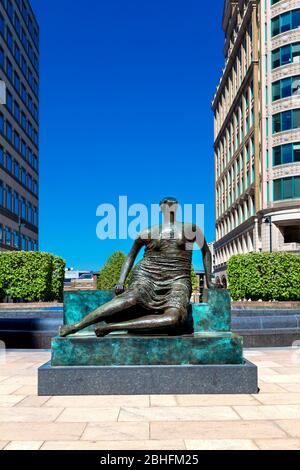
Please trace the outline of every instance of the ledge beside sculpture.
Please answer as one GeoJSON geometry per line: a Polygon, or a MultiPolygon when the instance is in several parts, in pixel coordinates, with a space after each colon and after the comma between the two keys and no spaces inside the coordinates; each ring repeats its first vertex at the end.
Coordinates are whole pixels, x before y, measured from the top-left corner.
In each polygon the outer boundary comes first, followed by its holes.
{"type": "Polygon", "coordinates": [[[242,337],[231,333],[231,316],[230,297],[228,291],[216,287],[213,282],[211,253],[200,229],[192,224],[184,224],[176,221],[177,199],[165,197],[160,204],[164,217],[162,225],[153,227],[143,232],[137,237],[121,271],[120,280],[114,291],[66,292],[64,302],[64,325],[60,328],[59,336],[53,338],[51,362],[39,368],[38,395],[132,394],[257,393],[257,367],[243,359],[242,337]],[[190,304],[192,290],[191,281],[192,251],[195,243],[201,248],[208,292],[208,302],[203,304],[190,304]],[[142,248],[146,248],[143,259],[133,268],[137,256],[142,248]],[[123,287],[132,269],[127,290],[123,287]]]}

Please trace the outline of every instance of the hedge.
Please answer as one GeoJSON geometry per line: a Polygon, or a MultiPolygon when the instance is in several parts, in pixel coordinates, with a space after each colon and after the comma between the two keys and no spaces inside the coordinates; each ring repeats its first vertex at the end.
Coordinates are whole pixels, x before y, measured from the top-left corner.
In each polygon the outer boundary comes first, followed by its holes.
{"type": "Polygon", "coordinates": [[[300,300],[300,254],[282,253],[277,252],[275,253],[253,253],[241,255],[235,255],[230,258],[227,270],[230,294],[233,300],[241,300],[245,299],[269,301],[269,300],[286,301],[295,301],[300,300]]]}
{"type": "Polygon", "coordinates": [[[8,296],[15,301],[53,301],[55,300],[62,301],[63,295],[63,287],[65,263],[61,258],[48,253],[36,252],[15,251],[13,252],[0,252],[0,299],[8,296]]]}

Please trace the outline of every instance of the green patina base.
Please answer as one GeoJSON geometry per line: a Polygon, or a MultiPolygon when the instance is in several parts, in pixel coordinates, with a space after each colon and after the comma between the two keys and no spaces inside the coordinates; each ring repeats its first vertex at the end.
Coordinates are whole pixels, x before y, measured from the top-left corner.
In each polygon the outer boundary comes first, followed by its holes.
{"type": "MultiPolygon", "coordinates": [[[[52,366],[89,366],[154,365],[190,365],[243,364],[243,355],[242,338],[230,332],[231,324],[231,309],[229,293],[225,290],[219,289],[209,289],[208,294],[208,303],[190,305],[187,331],[195,333],[181,336],[168,336],[150,335],[146,336],[113,334],[103,338],[97,338],[94,332],[95,326],[89,327],[75,335],[64,338],[56,337],[52,340],[52,366]]],[[[113,291],[81,291],[65,293],[64,304],[64,324],[71,324],[79,321],[95,309],[113,298],[113,291]]]]}
{"type": "Polygon", "coordinates": [[[199,333],[194,335],[180,336],[155,336],[111,335],[103,338],[87,335],[73,335],[66,338],[56,337],[52,339],[52,357],[51,362],[52,366],[109,366],[132,365],[159,365],[234,364],[243,364],[243,357],[242,338],[235,334],[223,332],[219,333],[213,332],[211,333],[199,333]]]}
{"type": "MultiPolygon", "coordinates": [[[[209,332],[207,331],[229,332],[231,328],[231,308],[230,297],[228,291],[223,289],[208,289],[208,303],[194,303],[190,304],[189,321],[192,327],[192,331],[196,332],[209,332]]],[[[64,295],[64,324],[72,324],[78,322],[98,307],[111,300],[114,296],[113,291],[79,291],[75,292],[66,292],[64,295]]],[[[88,332],[94,332],[95,326],[90,326],[78,334],[85,334],[88,332]]]]}

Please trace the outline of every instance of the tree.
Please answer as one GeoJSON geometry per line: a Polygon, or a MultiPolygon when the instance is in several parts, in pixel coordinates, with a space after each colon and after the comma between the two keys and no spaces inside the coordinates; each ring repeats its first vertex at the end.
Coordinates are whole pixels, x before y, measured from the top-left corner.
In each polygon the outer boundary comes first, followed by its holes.
{"type": "Polygon", "coordinates": [[[193,291],[197,291],[199,290],[199,286],[198,277],[193,266],[192,265],[191,274],[192,289],[193,291]]]}
{"type": "Polygon", "coordinates": [[[101,270],[98,277],[97,282],[97,288],[100,290],[109,290],[113,289],[116,284],[118,283],[122,266],[126,258],[125,254],[120,251],[116,251],[108,258],[104,266],[101,270]]]}

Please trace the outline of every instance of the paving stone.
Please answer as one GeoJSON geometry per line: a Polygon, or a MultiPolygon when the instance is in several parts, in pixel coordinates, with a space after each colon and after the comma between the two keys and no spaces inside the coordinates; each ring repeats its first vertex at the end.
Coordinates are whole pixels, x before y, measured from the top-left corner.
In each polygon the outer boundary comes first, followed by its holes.
{"type": "MultiPolygon", "coordinates": [[[[108,441],[149,440],[149,423],[126,423],[118,422],[116,423],[98,423],[100,424],[89,423],[86,428],[80,440],[103,440],[108,441]]],[[[166,435],[161,439],[161,441],[165,439],[166,435]]],[[[178,436],[177,434],[176,438],[177,440],[178,436]]]]}
{"type": "Polygon", "coordinates": [[[287,436],[283,429],[279,428],[277,424],[270,421],[238,421],[190,422],[176,422],[154,422],[150,423],[150,439],[163,439],[163,436],[167,436],[171,439],[180,436],[183,440],[196,439],[251,439],[264,438],[268,436],[271,438],[284,438],[287,436]]]}

